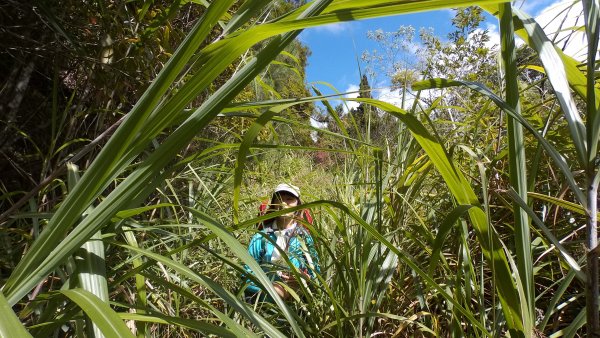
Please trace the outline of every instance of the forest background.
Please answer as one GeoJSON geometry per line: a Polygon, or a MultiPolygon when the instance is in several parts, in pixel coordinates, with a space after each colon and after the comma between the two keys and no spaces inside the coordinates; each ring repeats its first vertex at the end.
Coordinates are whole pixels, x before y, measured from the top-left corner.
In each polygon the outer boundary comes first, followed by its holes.
{"type": "Polygon", "coordinates": [[[598,167],[599,98],[597,71],[598,1],[583,1],[578,25],[561,28],[567,32],[584,31],[589,41],[587,57],[577,61],[559,49],[572,35],[553,41],[529,15],[501,1],[314,1],[147,1],[83,3],[72,1],[22,3],[10,0],[0,6],[2,32],[1,160],[0,270],[2,282],[0,328],[1,336],[257,336],[452,336],[575,337],[599,333],[596,234],[598,167]],[[309,49],[296,39],[299,29],[343,21],[459,6],[447,38],[405,26],[394,32],[373,31],[369,37],[381,45],[381,54],[364,54],[357,66],[363,67],[358,98],[324,94],[304,81],[309,49]],[[256,217],[258,205],[281,180],[299,185],[316,222],[307,225],[318,244],[323,274],[294,291],[294,302],[283,303],[244,247],[259,221],[278,214],[256,217]],[[254,270],[256,282],[275,298],[274,303],[245,304],[240,276],[245,263],[254,270]],[[385,76],[401,99],[398,107],[372,98],[370,80],[385,76]],[[488,48],[489,32],[479,28],[484,10],[500,19],[501,49],[488,48]],[[325,128],[312,127],[310,118],[325,124],[325,128]],[[515,33],[526,42],[517,48],[515,33]]]}

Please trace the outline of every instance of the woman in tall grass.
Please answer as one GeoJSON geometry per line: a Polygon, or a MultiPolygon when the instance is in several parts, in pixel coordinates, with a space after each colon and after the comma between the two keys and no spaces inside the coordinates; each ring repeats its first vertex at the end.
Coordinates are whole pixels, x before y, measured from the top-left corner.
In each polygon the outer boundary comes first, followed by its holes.
{"type": "MultiPolygon", "coordinates": [[[[305,279],[315,279],[315,273],[320,273],[319,258],[309,231],[298,221],[303,218],[309,223],[312,219],[305,209],[282,214],[268,221],[261,225],[261,231],[253,236],[248,247],[248,251],[255,260],[260,263],[262,268],[271,278],[274,287],[279,296],[286,300],[291,295],[283,284],[292,289],[297,287],[299,282],[305,283],[305,279]],[[297,275],[290,270],[297,270],[297,275]]],[[[295,207],[302,204],[300,197],[300,191],[298,187],[287,184],[279,184],[273,192],[270,202],[266,207],[265,213],[273,212],[295,207]]],[[[259,295],[261,289],[248,279],[249,286],[244,290],[248,300],[255,300],[259,295]]],[[[248,273],[253,272],[246,266],[248,273]]]]}

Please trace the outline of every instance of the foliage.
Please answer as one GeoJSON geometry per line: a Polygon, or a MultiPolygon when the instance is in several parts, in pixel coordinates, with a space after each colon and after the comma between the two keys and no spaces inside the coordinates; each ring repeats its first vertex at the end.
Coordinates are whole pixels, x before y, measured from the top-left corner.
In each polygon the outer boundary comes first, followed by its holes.
{"type": "MultiPolygon", "coordinates": [[[[81,34],[68,52],[85,54],[88,41],[96,41],[95,48],[114,52],[95,57],[97,72],[106,76],[94,100],[84,94],[96,72],[85,72],[90,56],[76,59],[77,78],[86,84],[68,89],[59,58],[37,59],[24,47],[14,47],[22,58],[45,65],[54,81],[37,84],[42,89],[52,88],[41,110],[52,115],[53,132],[35,136],[50,141],[50,149],[32,150],[19,141],[4,150],[15,154],[14,167],[27,167],[31,157],[45,168],[32,183],[42,188],[26,198],[27,205],[17,205],[15,199],[31,188],[12,176],[3,179],[2,206],[15,206],[2,221],[2,332],[49,337],[65,328],[67,335],[187,336],[196,334],[223,336],[492,336],[581,335],[595,330],[591,298],[582,291],[592,270],[582,270],[587,252],[581,247],[583,223],[594,230],[597,197],[584,188],[597,186],[597,171],[592,160],[597,144],[597,83],[592,55],[585,66],[554,49],[539,26],[524,13],[495,1],[326,1],[282,3],[258,0],[239,3],[234,1],[110,4],[96,19],[110,21],[111,44],[100,45],[101,29],[86,41],[85,30],[65,29],[76,4],[65,2],[64,16],[39,4],[34,13],[16,5],[16,17],[38,18],[54,28],[39,39],[44,46],[68,40],[60,31],[81,34]],[[310,98],[303,82],[308,51],[294,40],[298,29],[345,20],[473,4],[501,17],[505,63],[522,67],[495,67],[492,51],[484,48],[488,33],[479,30],[480,8],[458,10],[449,44],[427,34],[423,64],[402,63],[388,72],[378,70],[414,102],[400,107],[374,99],[368,76],[361,79],[360,109],[344,114],[318,93],[310,98]],[[277,296],[270,281],[242,245],[256,232],[255,224],[278,213],[256,217],[256,205],[282,180],[301,185],[306,209],[311,208],[317,222],[309,228],[318,245],[324,273],[293,291],[295,300],[286,303],[277,296]],[[255,281],[275,302],[248,304],[242,299],[240,275],[243,263],[253,268],[255,281]],[[308,121],[316,101],[324,101],[330,129],[315,130],[308,121]],[[94,129],[74,126],[72,134],[62,134],[60,126],[81,116],[71,110],[93,116],[94,129]],[[515,179],[514,165],[527,168],[527,194],[515,193],[508,186],[515,179]],[[120,118],[125,117],[96,155],[92,140],[120,118]],[[110,69],[139,73],[139,82],[122,82],[110,69]],[[68,176],[58,171],[46,184],[41,180],[69,159],[80,167],[69,165],[68,176]],[[508,119],[526,130],[525,140],[506,132],[508,119]],[[473,58],[473,68],[448,68],[459,58],[473,58]],[[509,42],[516,34],[524,37],[530,48],[517,49],[509,42]],[[519,223],[512,218],[521,210],[532,222],[519,223]],[[525,150],[527,157],[515,157],[510,144],[525,150]],[[132,26],[141,41],[127,41],[132,26]],[[493,74],[502,74],[506,84],[496,83],[493,74]],[[127,53],[140,53],[133,61],[122,56],[127,53]],[[110,100],[112,89],[123,101],[110,100]],[[164,38],[175,31],[180,35],[174,40],[164,38]],[[317,143],[308,136],[315,131],[317,143]]],[[[97,9],[94,4],[72,24],[78,28],[97,9]]],[[[597,30],[586,24],[591,48],[597,48],[597,30]]],[[[27,63],[22,63],[14,77],[27,78],[27,63]]],[[[5,118],[5,128],[15,128],[21,121],[5,118]]],[[[599,10],[586,1],[588,19],[599,10]]],[[[32,99],[21,103],[16,112],[36,102],[32,99]]],[[[20,80],[5,80],[10,91],[20,80]]],[[[5,43],[24,44],[15,35],[5,43]]],[[[39,31],[39,25],[31,24],[31,35],[39,31]]],[[[33,129],[22,128],[26,140],[33,129]]]]}

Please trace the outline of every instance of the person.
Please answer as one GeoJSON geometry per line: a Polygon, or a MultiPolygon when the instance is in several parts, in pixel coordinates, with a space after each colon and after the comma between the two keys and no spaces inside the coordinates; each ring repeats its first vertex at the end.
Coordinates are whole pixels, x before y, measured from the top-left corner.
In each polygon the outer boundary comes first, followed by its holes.
{"type": "MultiPolygon", "coordinates": [[[[302,217],[312,221],[308,210],[299,210],[295,212],[286,213],[265,222],[259,226],[260,231],[251,238],[248,248],[248,252],[261,266],[273,282],[274,288],[278,295],[284,299],[288,299],[291,294],[278,282],[282,282],[295,289],[299,281],[296,280],[284,258],[282,252],[286,254],[292,265],[300,271],[304,278],[312,279],[316,278],[315,273],[320,273],[319,259],[312,237],[309,232],[299,221],[302,217]],[[267,240],[266,237],[270,238],[272,241],[267,240]],[[275,247],[274,242],[279,248],[275,247]]],[[[300,197],[300,191],[298,187],[283,183],[276,187],[266,208],[263,212],[268,213],[294,207],[302,204],[300,197]]],[[[245,291],[246,298],[250,303],[256,300],[257,294],[263,300],[270,300],[270,297],[260,293],[261,289],[248,278],[245,282],[249,284],[245,291]]],[[[252,274],[251,269],[246,265],[247,273],[252,274]]]]}

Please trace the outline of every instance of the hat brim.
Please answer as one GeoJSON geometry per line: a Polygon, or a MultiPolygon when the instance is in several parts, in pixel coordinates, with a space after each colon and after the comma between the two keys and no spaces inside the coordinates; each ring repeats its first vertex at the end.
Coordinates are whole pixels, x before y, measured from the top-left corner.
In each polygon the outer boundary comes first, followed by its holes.
{"type": "Polygon", "coordinates": [[[300,197],[298,193],[292,189],[290,188],[279,188],[273,192],[276,193],[285,192],[290,194],[299,199],[300,197]]]}

